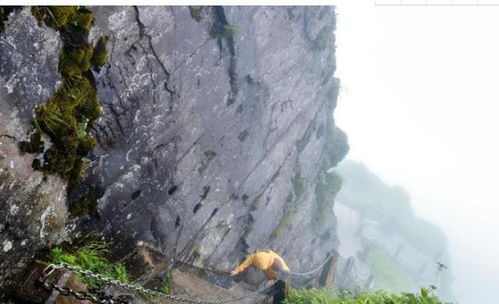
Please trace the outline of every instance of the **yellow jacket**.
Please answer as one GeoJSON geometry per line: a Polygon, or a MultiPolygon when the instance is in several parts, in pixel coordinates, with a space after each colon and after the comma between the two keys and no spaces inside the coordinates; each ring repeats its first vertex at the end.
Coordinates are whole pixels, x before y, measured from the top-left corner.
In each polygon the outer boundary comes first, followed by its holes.
{"type": "Polygon", "coordinates": [[[277,271],[281,270],[290,271],[289,267],[287,265],[283,259],[276,253],[270,250],[262,250],[264,251],[259,251],[251,255],[242,263],[234,269],[233,273],[237,274],[246,270],[248,267],[253,266],[263,271],[266,275],[268,279],[275,279],[276,277],[277,271]]]}

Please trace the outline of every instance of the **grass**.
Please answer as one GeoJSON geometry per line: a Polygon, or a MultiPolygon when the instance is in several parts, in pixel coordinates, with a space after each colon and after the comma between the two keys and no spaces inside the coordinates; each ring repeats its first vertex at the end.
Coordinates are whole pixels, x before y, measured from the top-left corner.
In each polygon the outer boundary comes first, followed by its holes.
{"type": "Polygon", "coordinates": [[[362,293],[358,295],[351,296],[347,295],[339,295],[332,290],[328,289],[316,290],[318,289],[300,290],[293,290],[285,299],[284,304],[442,304],[444,303],[433,294],[435,287],[431,286],[428,288],[421,288],[420,293],[407,293],[395,294],[380,290],[368,293],[362,293]]]}
{"type": "Polygon", "coordinates": [[[172,277],[171,279],[171,274],[168,272],[163,278],[162,284],[161,285],[158,290],[158,291],[166,294],[170,294],[171,292],[172,286],[171,288],[171,283],[172,277]]]}
{"type": "MultiPolygon", "coordinates": [[[[123,282],[128,282],[128,275],[125,267],[121,264],[113,264],[106,258],[110,255],[109,247],[106,243],[100,242],[93,242],[91,243],[79,248],[73,252],[66,251],[60,247],[52,248],[48,254],[48,262],[56,264],[65,263],[82,268],[82,269],[91,271],[94,273],[98,273],[108,277],[111,277],[123,282]]],[[[89,286],[100,286],[100,283],[93,278],[82,278],[83,282],[89,286]]]]}

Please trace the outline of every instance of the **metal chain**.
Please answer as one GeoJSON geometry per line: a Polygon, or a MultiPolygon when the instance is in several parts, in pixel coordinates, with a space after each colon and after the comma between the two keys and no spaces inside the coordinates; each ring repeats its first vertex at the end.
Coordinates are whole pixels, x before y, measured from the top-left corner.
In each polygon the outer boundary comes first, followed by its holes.
{"type": "Polygon", "coordinates": [[[91,293],[85,292],[81,292],[75,291],[70,288],[62,288],[52,283],[47,283],[41,280],[40,283],[45,289],[50,290],[54,290],[59,291],[61,295],[66,296],[72,296],[79,300],[88,300],[95,303],[106,304],[129,304],[129,301],[125,299],[120,299],[119,297],[115,298],[111,297],[107,298],[99,298],[91,293]]]}
{"type": "Polygon", "coordinates": [[[322,268],[333,256],[332,254],[325,259],[323,263],[322,263],[317,267],[311,271],[304,273],[299,273],[290,271],[291,275],[294,276],[308,276],[315,273],[316,272],[322,268]]]}
{"type": "MultiPolygon", "coordinates": [[[[244,296],[237,298],[228,300],[216,301],[210,301],[199,299],[195,299],[187,298],[146,289],[141,286],[121,282],[121,281],[108,277],[106,277],[100,274],[96,274],[88,270],[84,270],[79,267],[70,265],[66,263],[62,263],[60,264],[50,264],[44,272],[50,274],[53,270],[58,269],[63,269],[68,270],[86,277],[89,277],[108,284],[111,285],[118,286],[130,291],[142,293],[143,294],[166,299],[179,302],[197,304],[218,304],[229,303],[239,301],[246,298],[253,297],[259,295],[250,295],[244,296]]],[[[112,303],[110,302],[104,302],[107,303],[112,303]]]]}

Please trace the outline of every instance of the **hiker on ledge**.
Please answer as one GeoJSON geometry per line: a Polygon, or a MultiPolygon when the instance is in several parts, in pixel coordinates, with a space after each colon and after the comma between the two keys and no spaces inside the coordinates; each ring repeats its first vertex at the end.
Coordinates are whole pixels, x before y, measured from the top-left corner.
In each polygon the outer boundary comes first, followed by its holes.
{"type": "Polygon", "coordinates": [[[271,250],[264,250],[258,251],[251,255],[242,263],[230,272],[230,275],[233,276],[245,271],[248,267],[252,266],[261,270],[265,273],[268,283],[274,283],[276,279],[284,280],[288,277],[290,269],[282,258],[276,253],[271,250]]]}

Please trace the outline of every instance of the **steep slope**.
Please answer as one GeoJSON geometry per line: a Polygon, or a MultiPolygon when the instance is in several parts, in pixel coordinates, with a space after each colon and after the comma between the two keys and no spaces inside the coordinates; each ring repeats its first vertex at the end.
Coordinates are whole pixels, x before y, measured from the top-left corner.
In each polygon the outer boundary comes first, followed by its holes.
{"type": "Polygon", "coordinates": [[[411,199],[409,195],[402,187],[386,184],[381,178],[371,171],[362,163],[346,160],[341,163],[336,170],[343,178],[343,186],[338,195],[335,211],[338,216],[342,225],[338,232],[340,243],[339,252],[345,255],[350,255],[356,258],[358,262],[366,264],[373,276],[372,287],[378,289],[382,289],[394,291],[418,291],[420,287],[434,285],[438,287],[437,293],[447,300],[453,299],[450,286],[452,282],[452,268],[449,264],[449,251],[445,234],[439,227],[415,215],[411,205],[411,199]],[[444,263],[446,267],[438,270],[438,263],[444,263]]]}
{"type": "MultiPolygon", "coordinates": [[[[95,17],[88,41],[95,46],[99,37],[107,36],[108,61],[104,66],[91,72],[102,105],[102,115],[94,124],[92,132],[98,145],[86,156],[90,161],[81,179],[68,190],[66,203],[72,215],[69,234],[74,238],[95,230],[113,244],[117,257],[125,257],[141,241],[154,245],[169,257],[228,271],[246,254],[261,248],[270,247],[282,253],[293,269],[305,271],[321,263],[329,252],[337,246],[332,201],[317,197],[317,186],[326,182],[325,171],[342,159],[348,150],[345,134],[334,126],[333,111],[335,107],[339,83],[333,76],[335,70],[334,41],[335,16],[333,7],[95,7],[90,9],[95,17]],[[318,221],[319,213],[328,215],[328,221],[318,221]]],[[[34,108],[52,94],[58,84],[57,70],[30,72],[39,78],[21,77],[19,67],[7,69],[17,57],[29,62],[26,66],[42,66],[47,60],[58,61],[57,43],[43,46],[42,57],[33,58],[33,49],[16,48],[16,56],[6,56],[2,49],[0,81],[11,86],[2,86],[1,105],[10,116],[0,115],[2,143],[11,141],[11,145],[26,139],[25,135],[30,129],[29,118],[34,108]],[[24,130],[15,134],[6,125],[11,121],[19,121],[24,130]],[[25,91],[30,92],[38,85],[44,89],[34,98],[27,98],[25,91]]],[[[26,34],[32,32],[57,36],[53,29],[36,23],[28,8],[10,14],[0,38],[2,46],[23,39],[28,46],[35,44],[37,38],[26,34]]],[[[10,196],[12,180],[2,178],[1,195],[10,196]]],[[[12,262],[10,255],[0,251],[0,257],[6,264],[12,262]]],[[[7,227],[0,234],[0,242],[6,240],[11,228],[7,227]]],[[[2,158],[1,165],[7,166],[9,158],[2,158]]],[[[14,244],[13,252],[21,252],[19,245],[14,244]]],[[[29,153],[18,156],[29,160],[29,153]]],[[[36,199],[24,204],[38,204],[36,199]]],[[[6,145],[0,147],[4,155],[6,145]]],[[[12,218],[2,215],[9,222],[12,218]]]]}

